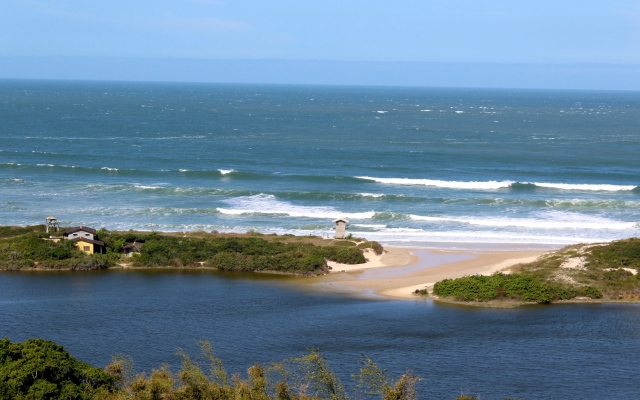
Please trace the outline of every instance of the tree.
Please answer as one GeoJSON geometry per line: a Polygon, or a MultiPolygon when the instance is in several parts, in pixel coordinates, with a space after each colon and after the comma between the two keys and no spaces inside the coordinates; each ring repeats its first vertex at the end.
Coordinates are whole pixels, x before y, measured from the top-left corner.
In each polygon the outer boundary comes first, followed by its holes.
{"type": "Polygon", "coordinates": [[[104,371],[74,358],[61,346],[51,341],[40,339],[29,339],[21,343],[13,343],[6,337],[0,343],[0,398],[19,399],[23,398],[42,399],[55,399],[60,398],[81,400],[93,398],[99,392],[112,392],[115,388],[115,378],[104,371]]]}

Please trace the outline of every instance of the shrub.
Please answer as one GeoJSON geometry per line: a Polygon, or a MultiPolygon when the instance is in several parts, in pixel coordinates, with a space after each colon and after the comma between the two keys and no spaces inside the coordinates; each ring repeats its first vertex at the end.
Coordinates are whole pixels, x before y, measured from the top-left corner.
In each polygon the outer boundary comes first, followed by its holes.
{"type": "Polygon", "coordinates": [[[39,339],[29,339],[21,343],[14,343],[6,338],[0,342],[0,398],[23,398],[46,399],[64,398],[73,399],[91,399],[99,390],[109,392],[115,390],[115,379],[103,370],[91,366],[72,357],[62,346],[50,341],[39,339]]]}
{"type": "Polygon", "coordinates": [[[580,295],[594,299],[599,299],[603,297],[603,293],[598,289],[594,287],[590,286],[587,286],[580,289],[580,295]]]}
{"type": "Polygon", "coordinates": [[[578,291],[558,286],[552,286],[541,282],[531,276],[523,274],[506,274],[497,273],[490,276],[472,276],[455,279],[448,279],[435,283],[433,291],[437,296],[454,299],[460,301],[473,301],[484,302],[502,298],[538,303],[542,304],[557,300],[573,298],[577,295],[578,291]]]}
{"type": "Polygon", "coordinates": [[[365,249],[369,248],[373,249],[376,255],[381,255],[384,251],[384,250],[383,246],[379,243],[375,241],[367,241],[357,245],[357,248],[361,249],[365,249]]]}

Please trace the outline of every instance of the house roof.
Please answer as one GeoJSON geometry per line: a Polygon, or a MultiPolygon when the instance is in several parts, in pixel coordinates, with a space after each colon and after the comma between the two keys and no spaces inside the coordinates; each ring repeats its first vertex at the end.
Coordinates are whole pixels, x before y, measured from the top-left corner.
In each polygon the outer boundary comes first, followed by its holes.
{"type": "Polygon", "coordinates": [[[123,247],[123,249],[131,249],[140,250],[143,244],[144,243],[134,242],[132,243],[126,243],[123,247]]]}
{"type": "Polygon", "coordinates": [[[80,231],[84,231],[89,233],[96,234],[97,232],[96,230],[88,227],[80,226],[78,227],[74,227],[67,229],[62,232],[63,235],[66,235],[80,231]]]}
{"type": "Polygon", "coordinates": [[[70,241],[75,242],[85,242],[95,244],[101,246],[105,246],[105,244],[103,241],[90,239],[81,237],[76,238],[70,239],[70,241]]]}
{"type": "Polygon", "coordinates": [[[333,220],[332,222],[336,223],[341,221],[346,223],[350,222],[348,220],[343,218],[338,218],[340,219],[333,220]]]}

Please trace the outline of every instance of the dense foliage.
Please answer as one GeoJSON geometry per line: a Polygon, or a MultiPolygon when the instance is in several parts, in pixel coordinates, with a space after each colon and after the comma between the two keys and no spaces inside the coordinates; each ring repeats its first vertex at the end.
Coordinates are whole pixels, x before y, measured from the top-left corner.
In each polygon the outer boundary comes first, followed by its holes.
{"type": "MultiPolygon", "coordinates": [[[[109,267],[123,261],[123,251],[126,245],[134,243],[141,245],[139,253],[127,260],[134,266],[145,267],[211,267],[223,270],[252,271],[275,271],[299,274],[318,274],[327,272],[327,260],[350,264],[366,263],[362,250],[350,241],[326,242],[319,238],[304,238],[289,236],[237,235],[222,235],[214,234],[184,235],[132,232],[111,232],[103,229],[95,236],[105,243],[107,253],[87,255],[76,249],[74,242],[63,240],[56,243],[47,239],[43,226],[31,227],[0,227],[0,269],[17,269],[35,267],[54,269],[96,269],[109,267]]],[[[381,252],[382,248],[377,242],[363,242],[360,247],[367,246],[381,252]]]]}
{"type": "Polygon", "coordinates": [[[474,301],[483,302],[502,299],[508,299],[527,302],[546,303],[559,300],[567,300],[579,296],[598,298],[602,297],[602,292],[592,287],[572,288],[556,284],[551,284],[538,281],[534,277],[522,274],[502,274],[498,273],[490,276],[470,276],[457,279],[448,279],[435,283],[433,293],[440,297],[450,298],[460,301],[474,301]]]}
{"type": "MultiPolygon", "coordinates": [[[[326,260],[352,264],[362,263],[366,261],[362,253],[353,244],[349,247],[333,246],[319,246],[302,241],[285,242],[249,236],[229,237],[225,236],[183,237],[153,233],[135,240],[144,242],[139,255],[132,259],[135,266],[173,266],[177,267],[190,266],[206,266],[224,270],[251,271],[278,271],[292,273],[313,274],[326,272],[326,260]]],[[[129,243],[131,239],[116,233],[105,235],[105,242],[121,243],[123,239],[129,243]]]]}
{"type": "Polygon", "coordinates": [[[99,398],[115,390],[116,378],[103,370],[89,365],[72,357],[63,347],[53,342],[40,339],[29,339],[21,343],[15,343],[5,338],[0,341],[0,399],[70,399],[75,400],[99,398]]]}

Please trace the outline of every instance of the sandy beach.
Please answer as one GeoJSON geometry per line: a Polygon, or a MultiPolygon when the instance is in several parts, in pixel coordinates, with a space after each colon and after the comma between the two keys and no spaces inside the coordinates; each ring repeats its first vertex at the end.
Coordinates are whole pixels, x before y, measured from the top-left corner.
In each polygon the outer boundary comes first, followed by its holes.
{"type": "Polygon", "coordinates": [[[427,288],[431,294],[434,284],[440,280],[478,274],[489,275],[499,271],[508,272],[509,267],[522,263],[533,261],[547,251],[452,251],[417,249],[397,248],[387,247],[382,255],[375,255],[372,251],[365,254],[368,260],[367,264],[351,265],[330,263],[331,273],[313,280],[316,285],[329,286],[336,290],[346,290],[400,298],[416,298],[413,294],[414,290],[427,288]]]}

